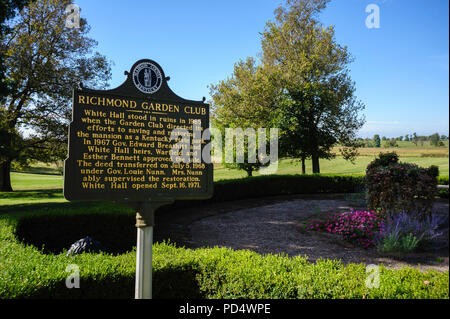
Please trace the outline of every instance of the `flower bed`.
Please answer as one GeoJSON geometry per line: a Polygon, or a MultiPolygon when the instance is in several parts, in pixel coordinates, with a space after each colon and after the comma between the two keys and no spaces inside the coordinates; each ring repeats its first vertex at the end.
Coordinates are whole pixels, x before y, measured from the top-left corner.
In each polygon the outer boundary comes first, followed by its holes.
{"type": "Polygon", "coordinates": [[[373,211],[349,211],[351,212],[338,213],[333,215],[326,219],[315,219],[311,220],[308,226],[308,230],[321,231],[342,235],[344,240],[351,242],[353,244],[366,248],[375,247],[376,244],[375,237],[380,231],[383,231],[384,223],[384,217],[378,215],[373,211]]]}

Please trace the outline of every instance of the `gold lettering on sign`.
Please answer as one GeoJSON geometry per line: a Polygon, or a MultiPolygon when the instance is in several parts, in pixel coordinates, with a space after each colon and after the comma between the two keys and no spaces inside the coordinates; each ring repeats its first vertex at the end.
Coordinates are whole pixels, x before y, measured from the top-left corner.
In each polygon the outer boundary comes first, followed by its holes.
{"type": "MultiPolygon", "coordinates": [[[[170,156],[172,147],[176,141],[170,141],[171,131],[179,127],[188,131],[183,135],[191,140],[193,136],[193,124],[196,119],[205,124],[209,122],[207,109],[203,106],[193,105],[181,105],[159,101],[108,96],[99,96],[91,94],[80,94],[74,98],[79,105],[78,113],[74,113],[74,121],[77,127],[73,135],[79,146],[79,151],[73,156],[77,157],[75,161],[80,178],[79,183],[81,189],[96,191],[127,191],[148,192],[154,190],[161,190],[165,192],[171,192],[183,190],[188,191],[198,190],[202,188],[206,177],[206,165],[202,163],[173,163],[170,156]]],[[[201,152],[202,148],[206,143],[203,139],[200,145],[190,146],[190,154],[201,152]]]]}

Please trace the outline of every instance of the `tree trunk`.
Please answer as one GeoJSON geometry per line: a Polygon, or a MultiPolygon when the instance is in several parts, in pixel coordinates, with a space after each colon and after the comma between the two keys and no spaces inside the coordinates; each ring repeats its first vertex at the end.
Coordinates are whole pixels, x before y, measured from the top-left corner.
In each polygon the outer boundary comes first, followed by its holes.
{"type": "Polygon", "coordinates": [[[246,171],[248,175],[247,177],[252,177],[252,174],[253,170],[251,169],[247,170],[246,171]]]}
{"type": "Polygon", "coordinates": [[[306,157],[301,157],[302,169],[302,174],[306,174],[305,158],[306,157]]]}
{"type": "Polygon", "coordinates": [[[11,161],[7,161],[0,164],[0,191],[5,192],[11,192],[14,190],[12,190],[10,174],[11,161]]]}
{"type": "Polygon", "coordinates": [[[312,157],[312,172],[315,173],[320,173],[319,158],[318,154],[313,154],[312,157]]]}

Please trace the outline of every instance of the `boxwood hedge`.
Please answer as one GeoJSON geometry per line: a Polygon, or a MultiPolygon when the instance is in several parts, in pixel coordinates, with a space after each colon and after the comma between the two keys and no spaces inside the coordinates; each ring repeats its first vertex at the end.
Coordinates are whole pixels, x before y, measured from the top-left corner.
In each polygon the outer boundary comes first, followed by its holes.
{"type": "Polygon", "coordinates": [[[257,176],[239,179],[225,180],[214,182],[214,193],[211,199],[197,201],[185,200],[176,201],[174,204],[165,206],[160,209],[164,210],[168,210],[180,207],[187,207],[206,203],[219,202],[252,198],[257,198],[271,196],[299,194],[341,193],[353,193],[361,191],[364,187],[364,175],[334,175],[312,174],[310,175],[275,175],[257,176]]]}
{"type": "MultiPolygon", "coordinates": [[[[350,264],[346,265],[334,260],[320,260],[312,264],[302,257],[291,258],[283,255],[262,255],[246,250],[236,251],[224,248],[189,249],[177,247],[169,243],[154,244],[153,276],[153,290],[154,298],[448,298],[449,290],[449,281],[448,272],[442,273],[435,271],[422,272],[417,269],[409,268],[394,270],[380,267],[380,288],[367,288],[365,283],[367,275],[364,264],[350,264]]],[[[72,204],[61,204],[36,210],[1,214],[0,219],[0,298],[133,298],[135,271],[135,249],[118,255],[104,254],[84,254],[73,257],[66,257],[64,253],[46,253],[34,246],[21,242],[17,236],[17,227],[21,220],[31,216],[46,218],[51,215],[75,216],[82,214],[109,214],[128,213],[109,203],[72,204]],[[66,267],[71,264],[76,264],[80,270],[80,288],[66,289],[65,282],[67,276],[66,267]]]]}

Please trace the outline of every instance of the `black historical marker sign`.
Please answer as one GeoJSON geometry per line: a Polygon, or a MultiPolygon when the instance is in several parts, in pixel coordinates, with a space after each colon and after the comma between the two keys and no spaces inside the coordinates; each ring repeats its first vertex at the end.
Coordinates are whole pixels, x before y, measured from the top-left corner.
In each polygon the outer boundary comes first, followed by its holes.
{"type": "Polygon", "coordinates": [[[201,101],[191,101],[179,97],[167,86],[167,80],[161,67],[152,60],[144,59],[135,63],[128,74],[126,81],[116,89],[108,90],[91,90],[84,87],[73,91],[73,115],[69,130],[69,154],[65,162],[64,179],[64,197],[69,200],[107,200],[139,202],[152,200],[195,199],[208,198],[212,196],[212,164],[205,162],[201,155],[207,142],[197,138],[198,143],[193,142],[195,136],[199,137],[209,125],[209,105],[201,101]],[[173,150],[174,144],[180,142],[183,136],[178,139],[171,139],[171,132],[175,129],[183,129],[188,133],[185,137],[189,143],[187,150],[190,156],[189,163],[173,160],[179,152],[173,150]]]}

